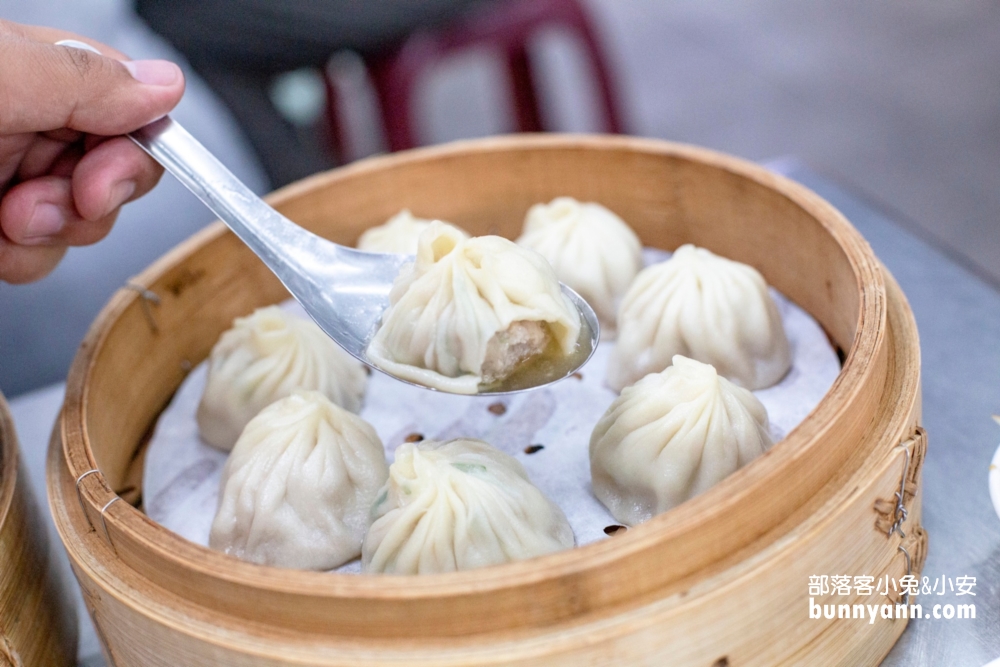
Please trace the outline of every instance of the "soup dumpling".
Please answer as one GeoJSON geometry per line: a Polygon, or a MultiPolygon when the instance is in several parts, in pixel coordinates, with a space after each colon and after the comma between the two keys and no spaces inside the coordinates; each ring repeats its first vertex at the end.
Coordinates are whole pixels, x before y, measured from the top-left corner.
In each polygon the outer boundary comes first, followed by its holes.
{"type": "Polygon", "coordinates": [[[682,355],[714,366],[718,373],[740,386],[753,390],[772,386],[783,378],[791,366],[791,352],[779,311],[761,274],[753,267],[718,256],[705,249],[688,244],[678,248],[669,260],[642,269],[624,297],[618,315],[618,342],[609,359],[607,374],[607,384],[617,391],[648,374],[663,371],[675,355],[682,355]]]}
{"type": "Polygon", "coordinates": [[[428,441],[400,445],[389,471],[389,477],[371,509],[370,524],[362,550],[362,570],[369,573],[412,574],[438,573],[465,570],[534,557],[569,548],[574,545],[574,534],[563,512],[530,482],[522,465],[513,458],[480,440],[462,438],[445,442],[428,441]]]}
{"type": "Polygon", "coordinates": [[[207,381],[197,412],[198,431],[205,442],[222,450],[230,450],[249,421],[268,405],[300,389],[320,391],[332,401],[352,412],[360,411],[367,381],[367,373],[363,364],[348,354],[313,322],[287,313],[276,305],[259,309],[249,316],[236,319],[232,328],[224,332],[210,353],[207,381]]]}
{"type": "MultiPolygon", "coordinates": [[[[357,248],[368,252],[389,253],[409,255],[416,255],[419,235],[430,226],[432,220],[415,217],[408,209],[403,209],[383,224],[369,229],[362,234],[357,243],[357,248]]],[[[463,230],[451,225],[462,234],[467,236],[463,230]]]]}
{"type": "Polygon", "coordinates": [[[519,245],[537,251],[550,262],[559,280],[578,293],[595,310],[601,325],[602,340],[614,339],[617,307],[622,297],[642,267],[642,245],[635,232],[616,214],[598,203],[582,203],[571,197],[559,197],[547,204],[537,204],[531,207],[526,216],[522,235],[516,240],[519,245]]]}
{"type": "Polygon", "coordinates": [[[576,349],[581,327],[581,318],[574,304],[562,292],[552,268],[542,256],[498,236],[469,237],[437,220],[421,235],[415,262],[402,268],[390,291],[390,304],[367,351],[370,361],[390,374],[422,385],[454,393],[475,394],[481,385],[505,379],[527,360],[542,353],[568,355],[576,349]]]}
{"type": "Polygon", "coordinates": [[[678,355],[664,371],[649,375],[623,390],[599,421],[592,434],[589,448],[593,489],[595,494],[617,520],[629,525],[641,523],[707,490],[729,475],[766,452],[772,446],[766,409],[753,394],[718,375],[713,367],[678,355]]]}
{"type": "Polygon", "coordinates": [[[263,409],[246,427],[229,456],[222,475],[218,508],[212,526],[209,544],[213,548],[254,563],[311,570],[330,570],[359,556],[370,507],[389,472],[382,443],[372,426],[315,391],[299,391],[263,409]]]}

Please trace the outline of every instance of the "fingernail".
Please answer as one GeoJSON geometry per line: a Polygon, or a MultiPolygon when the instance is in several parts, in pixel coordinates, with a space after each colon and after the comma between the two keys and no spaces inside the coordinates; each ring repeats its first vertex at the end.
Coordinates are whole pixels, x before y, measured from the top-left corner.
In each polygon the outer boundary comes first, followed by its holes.
{"type": "Polygon", "coordinates": [[[65,223],[65,219],[61,210],[58,206],[48,203],[37,203],[25,229],[25,240],[32,241],[40,241],[57,234],[61,231],[65,223]]]}
{"type": "Polygon", "coordinates": [[[118,183],[112,187],[110,191],[108,208],[107,213],[109,214],[122,205],[131,198],[135,191],[136,187],[136,182],[130,180],[126,180],[118,183]]]}
{"type": "Polygon", "coordinates": [[[168,86],[174,84],[181,75],[180,68],[174,63],[163,60],[141,60],[137,61],[123,61],[124,66],[137,81],[144,84],[158,86],[168,86]]]}

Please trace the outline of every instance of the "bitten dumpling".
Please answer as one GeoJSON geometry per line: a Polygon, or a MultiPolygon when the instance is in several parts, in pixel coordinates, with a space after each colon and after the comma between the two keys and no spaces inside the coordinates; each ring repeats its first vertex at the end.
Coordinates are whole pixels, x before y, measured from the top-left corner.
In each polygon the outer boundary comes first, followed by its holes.
{"type": "Polygon", "coordinates": [[[571,197],[558,197],[548,204],[537,204],[531,207],[526,216],[522,235],[516,240],[519,245],[537,251],[550,262],[559,280],[574,290],[589,303],[600,320],[602,340],[614,339],[618,304],[642,266],[642,245],[634,231],[616,214],[597,203],[582,203],[571,197]]]}
{"type": "Polygon", "coordinates": [[[395,376],[436,389],[461,394],[476,394],[481,383],[487,384],[506,378],[528,359],[542,353],[568,355],[575,350],[582,324],[575,305],[563,294],[553,270],[542,256],[497,236],[466,238],[455,229],[436,220],[421,236],[415,263],[404,266],[392,287],[389,306],[367,351],[370,362],[395,376]]]}
{"type": "MultiPolygon", "coordinates": [[[[419,235],[430,226],[432,220],[414,217],[408,209],[404,209],[392,217],[384,224],[368,229],[362,234],[357,243],[357,248],[364,251],[410,255],[416,254],[419,235]]],[[[468,236],[463,230],[451,225],[464,236],[468,236]]]]}
{"type": "Polygon", "coordinates": [[[369,573],[422,574],[465,570],[534,557],[569,548],[574,545],[574,534],[563,512],[530,482],[522,465],[513,458],[482,441],[473,439],[456,439],[444,443],[432,441],[401,445],[389,470],[389,478],[371,509],[371,521],[362,550],[362,570],[369,573]]]}
{"type": "Polygon", "coordinates": [[[374,429],[361,418],[337,406],[317,391],[299,391],[264,408],[245,428],[228,459],[222,474],[219,505],[210,534],[210,546],[247,561],[265,565],[312,570],[330,570],[359,556],[365,532],[369,509],[389,474],[383,447],[374,429]]]}
{"type": "Polygon", "coordinates": [[[206,386],[196,413],[199,431],[204,442],[224,450],[231,449],[245,426],[262,409],[277,400],[288,396],[296,389],[317,390],[342,407],[352,412],[360,411],[367,380],[364,365],[345,352],[312,321],[291,315],[274,306],[259,309],[249,316],[236,319],[232,328],[223,333],[211,352],[206,386]]]}
{"type": "Polygon", "coordinates": [[[781,380],[791,367],[791,352],[780,314],[761,274],[753,267],[718,256],[705,249],[688,244],[680,247],[668,261],[647,267],[639,273],[623,299],[618,316],[618,342],[608,361],[607,384],[617,391],[648,374],[664,370],[675,355],[683,355],[714,366],[720,374],[740,386],[753,390],[769,387],[781,380]]]}
{"type": "Polygon", "coordinates": [[[768,450],[771,446],[766,409],[752,393],[719,376],[712,366],[677,355],[666,370],[646,376],[635,384],[625,388],[596,425],[590,440],[590,457],[593,491],[617,520],[629,525],[639,524],[703,492],[768,450]]]}

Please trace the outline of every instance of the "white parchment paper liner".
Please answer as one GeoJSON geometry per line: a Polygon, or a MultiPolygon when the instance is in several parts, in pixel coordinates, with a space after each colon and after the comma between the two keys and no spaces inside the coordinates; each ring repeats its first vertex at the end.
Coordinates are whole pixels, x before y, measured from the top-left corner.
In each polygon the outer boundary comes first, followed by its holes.
{"type": "MultiPolygon", "coordinates": [[[[392,462],[394,449],[413,433],[429,439],[444,440],[460,436],[480,438],[520,460],[535,485],[563,509],[574,531],[578,546],[607,538],[603,528],[617,523],[592,493],[588,451],[590,432],[617,394],[603,385],[606,364],[614,342],[603,342],[579,375],[556,385],[502,399],[453,395],[419,389],[376,372],[371,375],[361,416],[375,427],[385,447],[387,460],[392,462]],[[543,449],[527,455],[525,447],[542,444],[543,449]]],[[[159,419],[145,457],[143,486],[144,508],[149,517],[188,540],[206,546],[217,505],[221,473],[228,454],[201,442],[194,415],[206,382],[207,362],[201,363],[188,375],[159,419]]],[[[754,392],[767,409],[775,443],[802,421],[828,391],[840,371],[839,361],[823,329],[803,310],[772,289],[794,354],[792,369],[777,386],[754,392]]],[[[667,258],[667,253],[646,250],[647,264],[667,258]]],[[[360,572],[358,559],[338,568],[336,572],[360,572]]],[[[301,307],[292,300],[281,307],[305,317],[301,307]]]]}

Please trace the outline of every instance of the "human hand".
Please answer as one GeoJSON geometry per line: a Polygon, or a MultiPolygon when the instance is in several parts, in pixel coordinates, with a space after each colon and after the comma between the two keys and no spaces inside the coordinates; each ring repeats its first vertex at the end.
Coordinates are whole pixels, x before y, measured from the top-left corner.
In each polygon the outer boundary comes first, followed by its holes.
{"type": "Polygon", "coordinates": [[[130,140],[122,136],[168,113],[179,101],[185,88],[180,68],[164,60],[132,61],[114,49],[73,34],[49,28],[26,26],[0,20],[0,151],[0,282],[21,283],[37,280],[52,271],[70,246],[87,245],[102,239],[109,232],[122,205],[147,193],[158,181],[164,170],[130,140]],[[53,44],[68,38],[91,44],[103,55],[53,44]]]}

